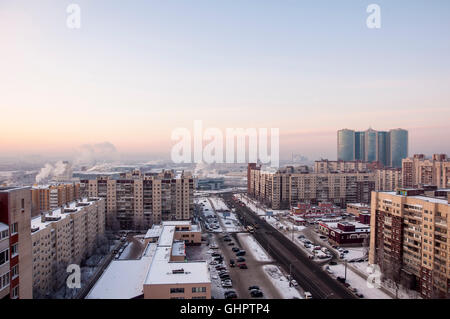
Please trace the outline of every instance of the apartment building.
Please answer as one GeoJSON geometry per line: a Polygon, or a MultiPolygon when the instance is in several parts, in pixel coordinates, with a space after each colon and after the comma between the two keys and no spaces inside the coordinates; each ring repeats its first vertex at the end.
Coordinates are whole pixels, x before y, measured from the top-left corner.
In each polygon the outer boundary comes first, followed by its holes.
{"type": "Polygon", "coordinates": [[[450,224],[450,190],[439,190],[435,188],[430,190],[424,189],[399,189],[395,192],[373,192],[371,204],[371,230],[369,263],[378,264],[385,275],[411,288],[417,289],[424,298],[448,298],[450,290],[450,241],[448,232],[450,224]]]}
{"type": "Polygon", "coordinates": [[[439,188],[450,188],[450,160],[446,154],[435,154],[430,158],[426,158],[425,154],[416,154],[412,157],[408,158],[402,160],[402,171],[403,187],[411,188],[416,187],[421,187],[424,185],[431,185],[436,186],[439,188]]]}
{"type": "Polygon", "coordinates": [[[287,167],[274,171],[265,171],[260,168],[250,169],[250,189],[248,189],[248,194],[273,209],[289,209],[295,206],[299,203],[317,204],[321,202],[325,202],[334,204],[344,208],[347,203],[361,202],[364,203],[370,203],[370,192],[375,189],[375,174],[372,172],[345,172],[323,173],[310,172],[307,167],[287,167]]]}
{"type": "Polygon", "coordinates": [[[328,173],[343,172],[366,172],[370,170],[373,166],[371,163],[357,160],[355,161],[346,161],[340,160],[336,161],[332,161],[325,159],[315,161],[314,166],[314,172],[324,174],[328,173]]]}
{"type": "Polygon", "coordinates": [[[0,298],[23,299],[30,299],[33,297],[32,292],[32,265],[31,242],[30,226],[31,206],[31,193],[29,187],[1,187],[0,190],[0,292],[0,298]]]}
{"type": "Polygon", "coordinates": [[[57,209],[51,210],[36,217],[31,220],[31,231],[33,291],[35,298],[40,298],[45,297],[63,285],[67,276],[66,268],[70,264],[76,264],[80,265],[82,261],[94,253],[105,231],[105,200],[101,198],[83,198],[83,199],[68,203],[57,209]]]}
{"type": "Polygon", "coordinates": [[[186,252],[186,245],[197,245],[201,243],[201,230],[199,226],[192,224],[188,221],[165,221],[160,224],[154,224],[147,232],[144,238],[146,247],[140,259],[114,259],[89,293],[86,299],[132,299],[136,298],[155,299],[211,299],[211,277],[207,261],[201,260],[188,260],[186,252]],[[127,272],[127,276],[122,275],[127,272]]]}
{"type": "Polygon", "coordinates": [[[171,170],[164,170],[158,173],[143,173],[137,170],[131,172],[120,174],[119,178],[115,179],[108,177],[102,177],[92,180],[81,180],[80,185],[80,193],[84,196],[92,196],[106,198],[106,224],[108,228],[133,229],[144,229],[149,228],[153,224],[168,220],[186,220],[190,219],[193,213],[194,206],[193,202],[194,182],[193,176],[189,172],[184,172],[177,174],[171,170]]]}
{"type": "Polygon", "coordinates": [[[39,213],[55,209],[65,204],[80,198],[80,183],[59,183],[61,184],[43,185],[36,185],[31,188],[32,198],[32,216],[36,216],[40,214],[39,213]]]}
{"type": "Polygon", "coordinates": [[[375,170],[375,191],[393,191],[398,188],[402,187],[402,172],[400,168],[380,168],[375,170]]]}

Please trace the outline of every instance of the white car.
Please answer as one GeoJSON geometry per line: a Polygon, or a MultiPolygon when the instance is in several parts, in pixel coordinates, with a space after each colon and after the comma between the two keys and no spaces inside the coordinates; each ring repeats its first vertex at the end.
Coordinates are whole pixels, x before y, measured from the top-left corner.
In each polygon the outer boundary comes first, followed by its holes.
{"type": "Polygon", "coordinates": [[[297,281],[296,280],[292,280],[291,282],[292,286],[297,287],[298,285],[297,281]]]}
{"type": "Polygon", "coordinates": [[[311,293],[306,291],[305,293],[304,291],[304,298],[307,299],[312,299],[312,294],[311,293]]]}

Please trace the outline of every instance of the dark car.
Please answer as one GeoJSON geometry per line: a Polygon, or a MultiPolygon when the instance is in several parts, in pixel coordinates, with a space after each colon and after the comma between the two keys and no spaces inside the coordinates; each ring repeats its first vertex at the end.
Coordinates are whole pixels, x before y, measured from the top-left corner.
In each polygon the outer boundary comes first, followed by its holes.
{"type": "Polygon", "coordinates": [[[231,242],[227,245],[230,246],[234,246],[236,244],[233,242],[231,242]]]}
{"type": "Polygon", "coordinates": [[[221,257],[223,256],[219,253],[215,252],[210,255],[213,257],[221,257]]]}
{"type": "Polygon", "coordinates": [[[229,242],[233,240],[231,239],[227,237],[223,239],[224,241],[229,242]]]}
{"type": "Polygon", "coordinates": [[[244,262],[247,260],[243,257],[239,257],[238,259],[237,257],[237,262],[244,262]]]}
{"type": "Polygon", "coordinates": [[[236,292],[232,290],[231,291],[227,291],[224,293],[224,297],[227,299],[233,299],[237,298],[236,292]]]}
{"type": "Polygon", "coordinates": [[[345,278],[337,276],[339,277],[336,278],[339,282],[344,283],[345,283],[345,278]]]}
{"type": "Polygon", "coordinates": [[[251,296],[254,297],[262,297],[264,296],[262,291],[258,290],[252,290],[250,293],[251,296]]]}
{"type": "Polygon", "coordinates": [[[237,252],[241,250],[237,247],[233,247],[232,250],[233,252],[237,252]]]}
{"type": "Polygon", "coordinates": [[[248,269],[247,265],[245,263],[241,263],[236,265],[241,269],[248,269]]]}
{"type": "Polygon", "coordinates": [[[337,262],[333,261],[331,261],[330,260],[329,265],[337,265],[337,262]]]}
{"type": "Polygon", "coordinates": [[[247,289],[250,290],[259,290],[260,289],[259,286],[251,286],[247,289]]]}
{"type": "Polygon", "coordinates": [[[356,295],[360,298],[364,298],[364,295],[360,293],[356,293],[356,295]]]}
{"type": "Polygon", "coordinates": [[[241,250],[237,252],[236,251],[236,256],[243,256],[247,253],[246,252],[245,250],[241,250]]]}

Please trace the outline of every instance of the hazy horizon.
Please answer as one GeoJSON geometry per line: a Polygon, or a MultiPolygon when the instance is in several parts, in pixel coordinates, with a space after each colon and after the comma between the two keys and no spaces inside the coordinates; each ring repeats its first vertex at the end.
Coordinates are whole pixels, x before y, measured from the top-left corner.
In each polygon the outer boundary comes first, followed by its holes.
{"type": "Polygon", "coordinates": [[[0,157],[18,157],[37,156],[61,158],[78,156],[96,145],[109,145],[104,151],[131,158],[170,158],[171,132],[178,127],[192,129],[194,120],[202,120],[205,128],[280,128],[280,159],[289,159],[292,153],[305,156],[312,160],[321,158],[336,159],[336,131],[343,128],[365,130],[371,127],[377,130],[403,128],[409,130],[409,154],[450,153],[450,104],[450,43],[444,30],[450,30],[450,1],[375,1],[381,7],[382,29],[367,29],[367,1],[222,1],[199,0],[191,3],[180,1],[75,1],[81,7],[81,29],[69,29],[66,25],[68,2],[11,0],[0,2],[0,38],[3,46],[0,52],[0,102],[3,120],[0,126],[0,157]]]}

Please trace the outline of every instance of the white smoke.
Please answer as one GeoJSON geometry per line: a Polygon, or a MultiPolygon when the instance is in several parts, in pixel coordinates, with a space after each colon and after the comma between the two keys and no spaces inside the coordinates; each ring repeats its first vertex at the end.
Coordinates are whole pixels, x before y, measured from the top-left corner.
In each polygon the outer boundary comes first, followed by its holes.
{"type": "Polygon", "coordinates": [[[38,183],[52,179],[52,178],[61,176],[65,174],[68,174],[71,166],[68,162],[59,161],[53,165],[49,163],[45,164],[45,165],[36,176],[36,183],[40,184],[38,183]]]}
{"type": "Polygon", "coordinates": [[[119,156],[116,147],[112,143],[108,142],[102,142],[104,143],[92,144],[85,144],[81,146],[76,150],[75,163],[77,165],[82,165],[95,166],[98,162],[113,161],[117,161],[119,156]]]}

